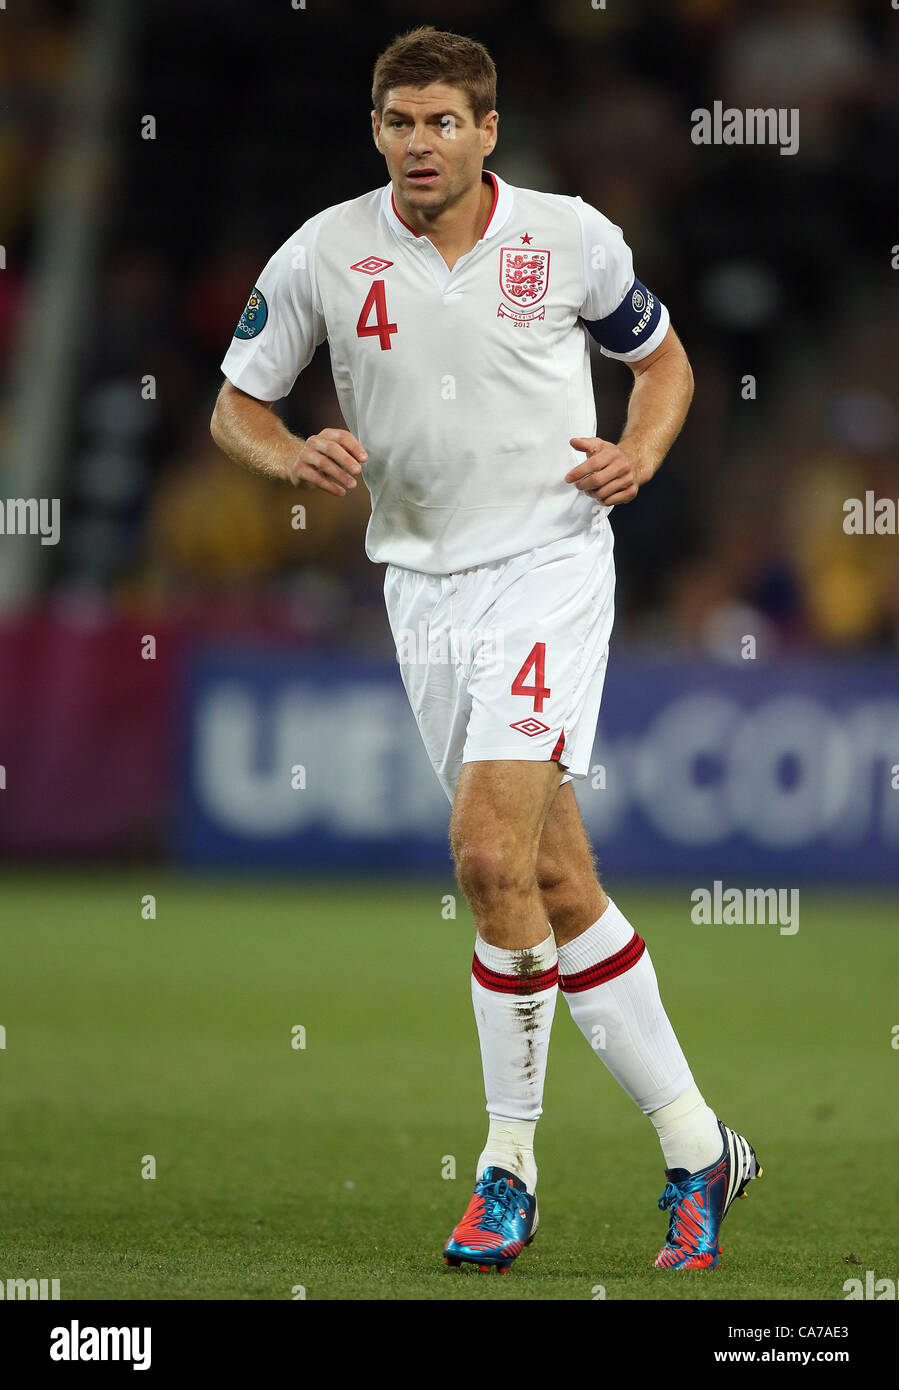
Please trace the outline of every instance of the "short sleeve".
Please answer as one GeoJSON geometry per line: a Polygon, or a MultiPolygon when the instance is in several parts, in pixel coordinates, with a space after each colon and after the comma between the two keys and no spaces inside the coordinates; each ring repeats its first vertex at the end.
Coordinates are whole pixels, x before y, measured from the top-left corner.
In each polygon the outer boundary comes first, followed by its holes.
{"type": "Polygon", "coordinates": [[[635,277],[631,251],[620,229],[594,207],[577,197],[572,200],[580,220],[584,261],[585,295],[579,314],[587,329],[599,344],[604,355],[626,361],[636,361],[648,355],[660,345],[670,325],[669,312],[658,298],[635,277]]]}
{"type": "Polygon", "coordinates": [[[275,401],[288,395],[301,371],[309,364],[316,348],[326,338],[326,327],[315,283],[315,247],[323,213],[304,224],[271,258],[262,271],[236,327],[232,342],[221,364],[224,375],[239,389],[260,400],[275,401]]]}

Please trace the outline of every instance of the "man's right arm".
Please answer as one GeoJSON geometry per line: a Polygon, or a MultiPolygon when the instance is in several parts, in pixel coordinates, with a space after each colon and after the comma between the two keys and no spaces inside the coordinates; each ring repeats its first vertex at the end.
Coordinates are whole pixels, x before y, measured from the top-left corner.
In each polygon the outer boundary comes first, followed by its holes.
{"type": "Polygon", "coordinates": [[[292,434],[272,410],[272,405],[242,391],[226,379],[219,393],[210,426],[211,437],[227,456],[250,471],[270,478],[288,481],[295,486],[312,486],[342,497],[356,485],[355,478],[367,456],[359,441],[346,429],[327,428],[305,440],[292,434]]]}

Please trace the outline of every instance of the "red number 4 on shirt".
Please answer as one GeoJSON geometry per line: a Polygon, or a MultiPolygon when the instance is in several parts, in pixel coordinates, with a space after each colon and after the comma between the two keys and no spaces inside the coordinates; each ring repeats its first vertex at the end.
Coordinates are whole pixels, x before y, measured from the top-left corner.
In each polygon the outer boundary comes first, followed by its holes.
{"type": "Polygon", "coordinates": [[[551,690],[545,684],[545,642],[536,642],[516,676],[511,687],[511,694],[533,696],[534,701],[533,712],[542,712],[544,700],[550,696],[551,690]],[[534,684],[529,686],[524,683],[527,676],[533,667],[534,671],[534,684]]]}
{"type": "Polygon", "coordinates": [[[397,324],[389,322],[386,306],[385,283],[382,279],[372,283],[356,325],[357,337],[379,336],[381,350],[391,350],[390,334],[398,332],[397,324]],[[366,321],[374,309],[375,321],[371,326],[366,321]]]}

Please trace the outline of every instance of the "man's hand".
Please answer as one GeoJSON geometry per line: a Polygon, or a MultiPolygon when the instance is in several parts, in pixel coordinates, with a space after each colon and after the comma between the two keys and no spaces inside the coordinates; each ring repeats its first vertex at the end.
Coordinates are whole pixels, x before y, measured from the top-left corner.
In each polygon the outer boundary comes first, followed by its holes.
{"type": "Polygon", "coordinates": [[[586,492],[598,502],[608,506],[619,505],[633,500],[637,495],[641,481],[638,477],[635,465],[619,446],[597,438],[572,438],[569,442],[575,448],[586,453],[588,457],[565,476],[565,482],[574,483],[578,489],[586,492]]]}
{"type": "Polygon", "coordinates": [[[305,440],[289,431],[273,410],[273,402],[262,401],[235,386],[226,378],[221,387],[210,424],[212,438],[228,456],[251,472],[272,479],[291,482],[295,487],[317,487],[340,497],[356,485],[355,478],[368,456],[364,448],[348,430],[328,427],[305,440]]]}
{"type": "Polygon", "coordinates": [[[329,427],[307,438],[296,459],[289,465],[287,478],[296,488],[305,485],[319,488],[339,496],[345,496],[348,489],[356,487],[355,475],[361,472],[361,463],[367,459],[367,452],[355,437],[348,430],[329,427]]]}

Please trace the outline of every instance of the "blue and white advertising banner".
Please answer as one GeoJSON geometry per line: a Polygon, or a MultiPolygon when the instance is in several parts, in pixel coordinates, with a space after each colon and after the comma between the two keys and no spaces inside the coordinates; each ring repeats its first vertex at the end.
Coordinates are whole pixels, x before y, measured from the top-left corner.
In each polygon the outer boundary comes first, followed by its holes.
{"type": "MultiPolygon", "coordinates": [[[[785,663],[732,667],[633,660],[612,655],[589,776],[574,786],[606,876],[643,878],[743,873],[828,881],[899,883],[899,661],[785,663]]],[[[186,676],[181,714],[176,850],[181,860],[197,865],[352,871],[448,871],[448,802],[430,767],[396,667],[327,653],[263,651],[199,653],[186,676]]]]}

